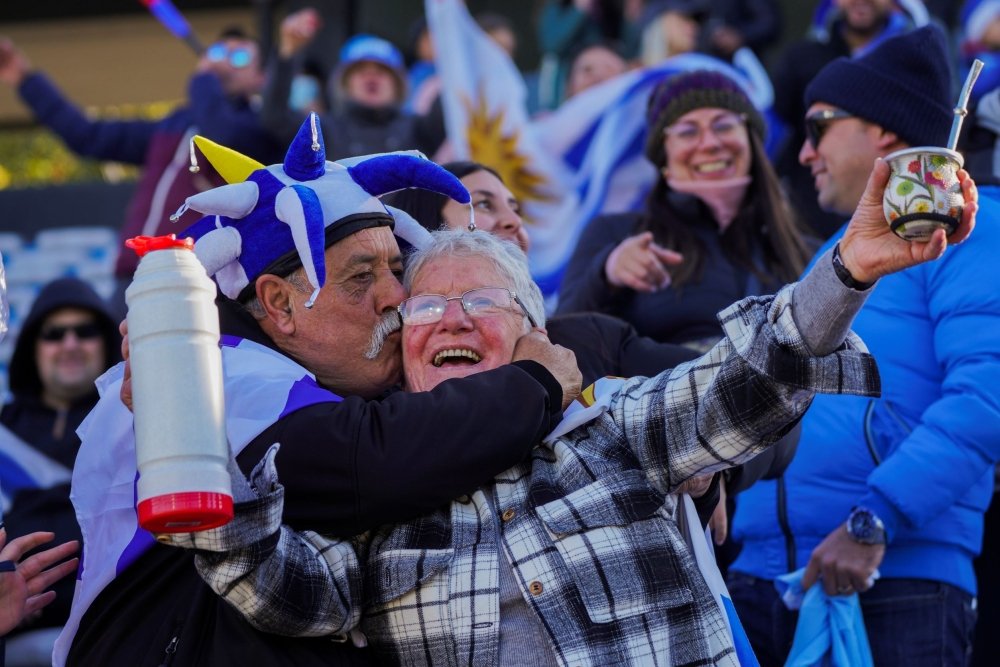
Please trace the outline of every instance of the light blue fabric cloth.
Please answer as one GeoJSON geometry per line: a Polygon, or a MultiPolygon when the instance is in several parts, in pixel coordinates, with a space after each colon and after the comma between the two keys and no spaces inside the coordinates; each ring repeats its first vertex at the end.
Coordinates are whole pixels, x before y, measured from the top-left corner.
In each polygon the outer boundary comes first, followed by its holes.
{"type": "Polygon", "coordinates": [[[828,596],[821,585],[817,583],[804,592],[801,584],[805,568],[789,573],[775,579],[775,586],[788,609],[800,610],[792,647],[785,667],[810,667],[818,665],[837,667],[873,667],[873,659],[868,641],[857,593],[846,595],[828,596]]]}

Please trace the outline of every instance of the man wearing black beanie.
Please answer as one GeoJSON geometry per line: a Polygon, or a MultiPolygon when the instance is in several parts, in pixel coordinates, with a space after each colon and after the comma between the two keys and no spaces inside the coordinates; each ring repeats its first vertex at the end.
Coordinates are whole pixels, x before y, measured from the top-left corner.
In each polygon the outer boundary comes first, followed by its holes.
{"type": "MultiPolygon", "coordinates": [[[[803,419],[799,451],[780,480],[759,483],[740,496],[732,533],[744,548],[730,570],[729,589],[762,665],[781,665],[807,638],[796,634],[796,616],[779,602],[773,579],[801,569],[803,588],[817,583],[828,596],[858,596],[864,624],[849,635],[864,645],[865,631],[875,666],[967,665],[976,615],[974,559],[982,543],[982,520],[993,490],[993,467],[1000,454],[1000,298],[995,287],[1000,278],[1000,225],[988,224],[1000,215],[1000,189],[980,188],[980,226],[970,243],[951,249],[937,266],[913,268],[881,280],[854,323],[878,362],[884,387],[881,399],[830,402],[819,396],[803,419]]],[[[812,81],[805,92],[807,138],[798,156],[812,171],[820,207],[847,217],[859,203],[874,162],[894,151],[914,146],[946,146],[953,116],[954,92],[945,37],[930,25],[886,41],[863,57],[831,61],[812,81]]],[[[838,244],[842,228],[819,253],[838,244]]]]}

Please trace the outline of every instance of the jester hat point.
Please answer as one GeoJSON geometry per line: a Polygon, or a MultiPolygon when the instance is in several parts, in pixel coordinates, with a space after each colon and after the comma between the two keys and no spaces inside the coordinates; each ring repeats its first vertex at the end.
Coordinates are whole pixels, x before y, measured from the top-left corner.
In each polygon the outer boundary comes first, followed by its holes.
{"type": "Polygon", "coordinates": [[[282,163],[266,166],[199,136],[194,141],[228,184],[190,197],[172,219],[177,220],[189,207],[205,215],[182,234],[194,238],[196,255],[227,297],[243,301],[253,296],[254,282],[263,273],[286,275],[301,265],[314,290],[306,306],[311,306],[326,280],[325,248],[356,232],[370,227],[389,226],[397,236],[415,247],[423,244],[428,233],[406,213],[383,205],[378,196],[413,186],[436,192],[468,205],[471,197],[457,178],[414,150],[327,161],[318,115],[310,113],[293,140],[282,163]]]}

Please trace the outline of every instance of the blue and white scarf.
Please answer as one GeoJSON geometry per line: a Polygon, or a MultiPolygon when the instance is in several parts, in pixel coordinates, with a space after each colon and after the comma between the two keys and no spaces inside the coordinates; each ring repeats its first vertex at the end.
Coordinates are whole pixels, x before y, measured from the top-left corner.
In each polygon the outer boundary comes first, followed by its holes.
{"type": "MultiPolygon", "coordinates": [[[[136,510],[137,497],[136,490],[137,474],[132,415],[119,398],[124,365],[119,363],[96,381],[101,398],[77,431],[82,443],[72,476],[71,497],[82,532],[84,546],[70,616],[55,645],[52,664],[62,667],[82,617],[103,589],[155,543],[153,536],[139,527],[136,510]]],[[[306,406],[327,402],[340,402],[342,398],[320,387],[311,373],[287,357],[271,349],[245,339],[223,335],[221,340],[225,402],[226,433],[233,455],[238,454],[257,436],[281,418],[306,406]]]]}

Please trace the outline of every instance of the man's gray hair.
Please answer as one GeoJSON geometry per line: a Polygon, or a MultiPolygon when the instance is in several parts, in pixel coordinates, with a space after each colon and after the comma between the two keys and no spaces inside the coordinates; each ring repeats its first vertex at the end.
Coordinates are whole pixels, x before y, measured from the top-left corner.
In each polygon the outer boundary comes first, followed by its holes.
{"type": "Polygon", "coordinates": [[[487,232],[472,232],[462,229],[437,231],[432,233],[432,241],[424,248],[417,250],[408,257],[403,283],[405,290],[410,293],[414,278],[428,262],[441,258],[456,257],[482,258],[492,262],[500,275],[507,279],[508,284],[495,286],[509,288],[516,294],[539,327],[543,327],[545,322],[544,303],[542,293],[531,277],[526,257],[522,250],[512,242],[503,240],[487,232]]]}

